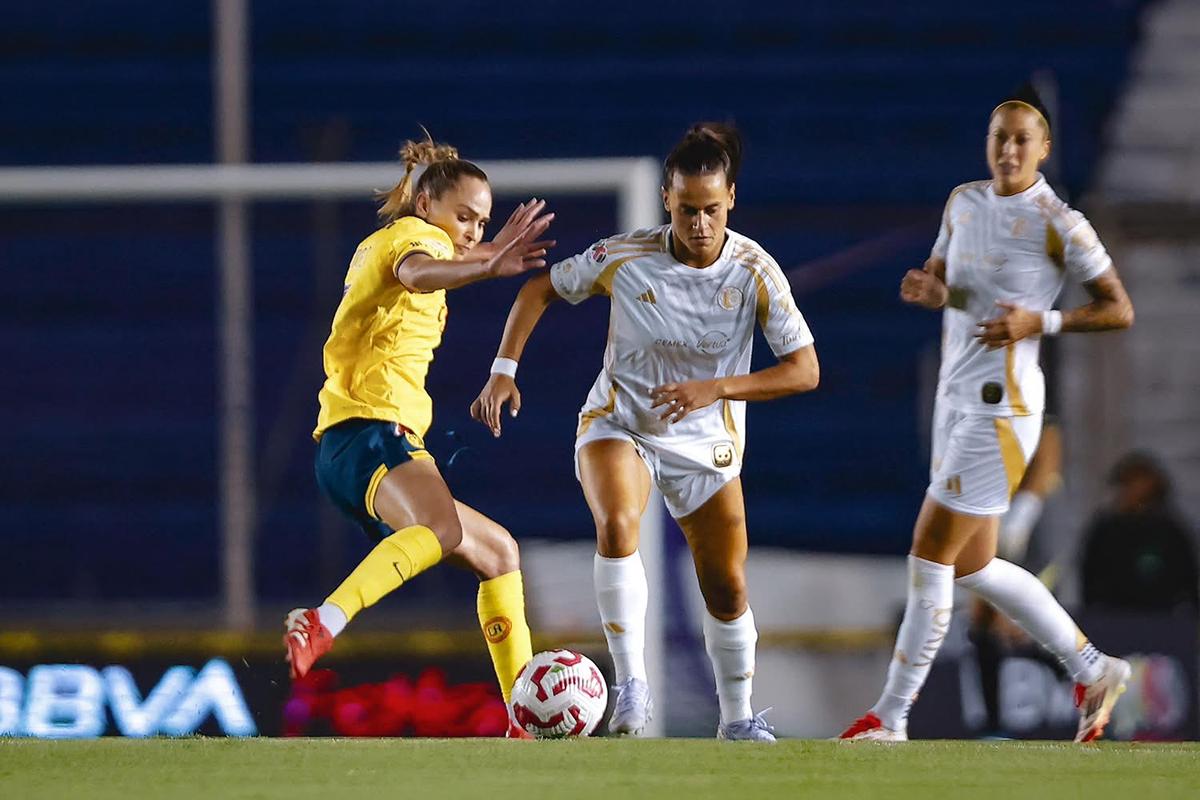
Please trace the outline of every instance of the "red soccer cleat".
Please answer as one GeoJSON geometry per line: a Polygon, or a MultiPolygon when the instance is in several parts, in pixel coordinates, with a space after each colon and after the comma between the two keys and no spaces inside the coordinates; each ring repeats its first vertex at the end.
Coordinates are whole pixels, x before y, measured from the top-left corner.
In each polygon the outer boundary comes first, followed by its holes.
{"type": "Polygon", "coordinates": [[[290,666],[290,675],[293,680],[303,678],[309,671],[314,663],[332,649],[334,640],[327,627],[321,623],[317,609],[298,608],[290,612],[285,619],[285,635],[283,640],[287,651],[286,658],[290,666]]]}
{"type": "Polygon", "coordinates": [[[1123,693],[1132,674],[1132,667],[1126,660],[1105,655],[1101,677],[1092,685],[1075,684],[1075,705],[1080,711],[1080,719],[1075,742],[1086,743],[1100,738],[1111,717],[1112,710],[1123,693]]]}
{"type": "Polygon", "coordinates": [[[879,717],[872,712],[868,712],[857,720],[837,737],[844,740],[896,742],[901,741],[907,741],[906,731],[895,731],[885,727],[879,717]]]}
{"type": "Polygon", "coordinates": [[[508,729],[504,738],[511,739],[516,739],[533,740],[537,737],[535,737],[515,722],[510,715],[508,729]]]}

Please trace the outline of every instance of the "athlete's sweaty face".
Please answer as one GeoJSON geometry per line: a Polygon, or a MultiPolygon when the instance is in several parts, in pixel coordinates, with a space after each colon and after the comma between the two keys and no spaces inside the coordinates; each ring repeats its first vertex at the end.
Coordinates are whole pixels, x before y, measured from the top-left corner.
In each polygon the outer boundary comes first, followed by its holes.
{"type": "Polygon", "coordinates": [[[989,168],[996,184],[997,193],[1003,195],[1015,194],[1028,188],[1036,181],[1038,168],[1050,153],[1050,141],[1042,116],[1030,107],[1018,104],[1004,104],[994,112],[990,122],[986,149],[989,168]]]}
{"type": "Polygon", "coordinates": [[[423,192],[416,197],[417,216],[448,233],[453,242],[457,258],[464,258],[482,240],[485,228],[490,219],[492,196],[488,183],[473,176],[462,176],[455,185],[436,199],[423,192]]]}
{"type": "Polygon", "coordinates": [[[727,184],[724,172],[718,171],[689,175],[677,171],[672,174],[670,185],[663,189],[664,207],[670,215],[675,256],[681,263],[695,267],[707,267],[717,260],[724,245],[729,211],[733,209],[735,202],[735,186],[727,184]]]}

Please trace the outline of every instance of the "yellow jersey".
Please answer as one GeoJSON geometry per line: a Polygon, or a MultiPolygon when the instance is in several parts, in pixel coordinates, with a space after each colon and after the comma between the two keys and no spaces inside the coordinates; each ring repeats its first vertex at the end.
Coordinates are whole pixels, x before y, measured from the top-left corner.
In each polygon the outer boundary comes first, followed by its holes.
{"type": "Polygon", "coordinates": [[[432,422],[432,401],[425,388],[425,379],[435,349],[439,346],[447,315],[444,289],[426,293],[409,291],[395,276],[396,265],[409,254],[421,253],[437,259],[453,259],[453,242],[445,231],[412,216],[399,218],[362,241],[353,256],[345,281],[343,298],[334,316],[331,334],[324,347],[323,357],[326,380],[319,394],[319,415],[313,439],[319,440],[325,430],[346,419],[361,418],[399,423],[423,438],[432,422]]]}

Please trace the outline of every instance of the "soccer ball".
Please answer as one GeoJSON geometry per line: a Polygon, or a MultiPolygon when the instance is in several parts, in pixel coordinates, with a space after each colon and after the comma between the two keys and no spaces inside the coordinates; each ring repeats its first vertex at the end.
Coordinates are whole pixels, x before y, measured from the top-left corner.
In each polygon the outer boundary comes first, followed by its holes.
{"type": "Polygon", "coordinates": [[[582,654],[565,649],[537,653],[519,672],[511,693],[511,711],[516,724],[537,738],[560,738],[590,735],[596,729],[606,710],[608,691],[604,677],[594,663],[582,654]]]}

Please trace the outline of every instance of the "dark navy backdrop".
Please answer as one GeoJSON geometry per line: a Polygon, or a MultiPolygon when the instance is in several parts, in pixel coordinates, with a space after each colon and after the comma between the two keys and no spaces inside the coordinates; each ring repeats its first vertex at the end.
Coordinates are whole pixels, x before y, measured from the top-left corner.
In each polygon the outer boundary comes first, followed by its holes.
{"type": "MultiPolygon", "coordinates": [[[[917,393],[919,361],[936,343],[937,319],[896,302],[897,277],[929,251],[944,195],[958,182],[982,177],[985,114],[1005,92],[1037,70],[1053,70],[1063,95],[1056,136],[1068,190],[1085,188],[1136,31],[1136,3],[1009,3],[1005,14],[1037,24],[998,27],[990,10],[946,0],[897,13],[891,2],[793,4],[752,8],[705,1],[671,9],[625,2],[579,7],[549,2],[425,4],[418,15],[396,3],[315,7],[263,0],[253,3],[253,154],[256,161],[381,160],[423,124],[473,158],[663,154],[691,120],[732,119],[744,129],[749,150],[733,226],[763,243],[794,276],[797,298],[817,337],[824,378],[817,394],[752,407],[745,477],[754,542],[817,549],[902,552],[925,479],[917,393]]],[[[0,543],[21,562],[6,558],[0,597],[208,597],[217,586],[213,211],[205,205],[6,208],[0,219],[0,324],[7,378],[0,400],[0,543]]],[[[121,0],[62,12],[46,5],[7,3],[0,48],[0,158],[2,164],[162,163],[212,160],[210,5],[176,6],[121,0]]],[[[590,537],[590,522],[571,471],[573,418],[599,363],[608,311],[603,300],[551,309],[521,367],[526,410],[497,443],[467,420],[467,405],[482,383],[517,282],[469,287],[452,295],[448,333],[429,377],[438,415],[429,442],[443,460],[465,444],[450,477],[456,491],[524,536],[590,537]]],[[[318,515],[309,443],[323,343],[349,254],[374,223],[366,200],[351,204],[273,203],[253,206],[260,511],[259,584],[268,596],[322,583],[313,559],[318,515]]],[[[552,199],[564,255],[614,230],[613,198],[552,199]]],[[[517,198],[499,198],[496,217],[505,215],[517,198]]],[[[362,543],[347,538],[347,560],[362,543]]]]}

